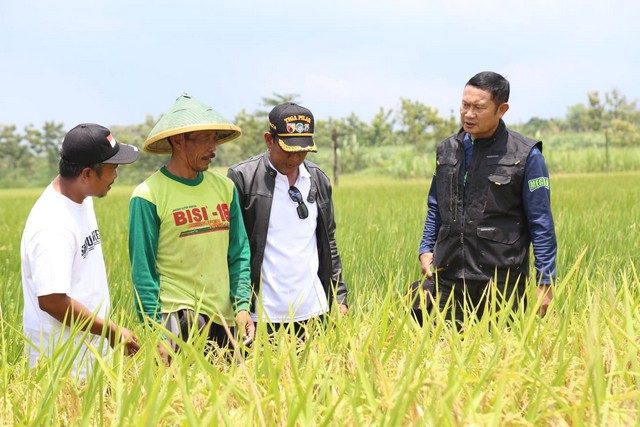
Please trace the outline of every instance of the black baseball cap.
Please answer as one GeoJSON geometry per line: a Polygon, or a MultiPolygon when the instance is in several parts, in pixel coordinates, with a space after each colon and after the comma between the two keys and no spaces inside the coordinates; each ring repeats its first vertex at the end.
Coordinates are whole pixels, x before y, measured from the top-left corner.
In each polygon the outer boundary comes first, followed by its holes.
{"type": "Polygon", "coordinates": [[[78,124],[65,135],[62,145],[61,152],[61,157],[66,160],[73,163],[89,166],[102,163],[117,164],[128,164],[137,160],[140,154],[137,147],[131,145],[118,143],[113,136],[108,128],[97,124],[90,123],[78,124]]]}
{"type": "Polygon", "coordinates": [[[314,127],[314,118],[312,113],[306,108],[294,103],[288,102],[279,105],[273,108],[269,114],[269,123],[271,133],[275,136],[280,147],[287,152],[317,152],[317,148],[313,139],[314,127]]]}

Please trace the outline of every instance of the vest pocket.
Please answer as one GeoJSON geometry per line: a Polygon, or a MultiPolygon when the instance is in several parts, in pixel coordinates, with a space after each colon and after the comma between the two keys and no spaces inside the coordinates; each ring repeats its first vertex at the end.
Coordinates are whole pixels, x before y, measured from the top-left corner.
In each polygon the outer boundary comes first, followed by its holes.
{"type": "Polygon", "coordinates": [[[513,170],[512,173],[494,174],[488,175],[488,184],[485,190],[486,197],[484,207],[484,212],[494,214],[507,215],[511,213],[513,209],[517,208],[514,204],[513,192],[516,191],[513,170]]]}
{"type": "Polygon", "coordinates": [[[477,236],[481,239],[492,241],[505,244],[512,244],[516,242],[520,237],[520,232],[519,227],[517,228],[507,227],[509,228],[501,228],[493,226],[479,226],[477,229],[477,236]]]}
{"type": "Polygon", "coordinates": [[[453,257],[453,254],[455,250],[455,245],[458,243],[449,237],[450,231],[450,226],[446,225],[442,225],[438,232],[436,243],[434,250],[434,266],[439,269],[446,268],[453,257]]]}
{"type": "Polygon", "coordinates": [[[511,181],[511,176],[509,175],[502,175],[490,174],[488,178],[492,183],[498,186],[504,185],[508,185],[511,181]]]}
{"type": "Polygon", "coordinates": [[[456,158],[451,156],[443,156],[437,160],[436,177],[438,203],[444,220],[448,219],[455,220],[457,216],[458,190],[458,162],[456,158]]]}
{"type": "Polygon", "coordinates": [[[437,242],[439,242],[447,238],[449,234],[450,230],[450,226],[446,225],[442,225],[439,229],[437,237],[437,242]]]}
{"type": "Polygon", "coordinates": [[[499,227],[486,225],[488,226],[479,226],[476,231],[479,256],[479,266],[482,268],[497,268],[519,267],[523,260],[523,252],[527,252],[519,242],[523,232],[519,226],[503,226],[499,227]]]}

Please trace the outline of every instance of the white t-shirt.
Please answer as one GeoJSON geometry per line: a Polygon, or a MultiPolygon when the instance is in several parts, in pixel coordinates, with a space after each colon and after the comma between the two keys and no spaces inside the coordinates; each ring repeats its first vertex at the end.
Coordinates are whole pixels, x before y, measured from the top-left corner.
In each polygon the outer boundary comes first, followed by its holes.
{"type": "Polygon", "coordinates": [[[51,357],[59,341],[65,342],[63,356],[55,363],[63,363],[82,345],[74,363],[73,374],[85,378],[93,361],[93,356],[86,346],[91,345],[105,356],[108,348],[108,341],[101,342],[100,337],[80,331],[75,338],[75,344],[69,343],[70,329],[39,308],[38,296],[54,294],[65,294],[83,304],[92,312],[104,319],[109,311],[110,299],[100,237],[94,211],[92,197],[87,197],[80,205],[74,202],[49,185],[34,205],[27,220],[21,242],[21,258],[24,301],[23,326],[27,340],[26,351],[32,367],[38,358],[45,355],[51,357]]]}
{"type": "Polygon", "coordinates": [[[254,321],[268,321],[274,323],[285,323],[295,321],[302,321],[322,314],[328,311],[327,298],[318,275],[319,264],[316,234],[318,212],[316,203],[309,203],[307,199],[310,189],[310,175],[302,164],[299,168],[299,176],[295,184],[300,191],[309,212],[308,218],[299,219],[296,208],[298,204],[291,199],[288,193],[289,187],[287,176],[277,173],[269,221],[268,231],[262,267],[262,279],[260,290],[263,311],[261,320],[256,312],[251,314],[254,321]]]}

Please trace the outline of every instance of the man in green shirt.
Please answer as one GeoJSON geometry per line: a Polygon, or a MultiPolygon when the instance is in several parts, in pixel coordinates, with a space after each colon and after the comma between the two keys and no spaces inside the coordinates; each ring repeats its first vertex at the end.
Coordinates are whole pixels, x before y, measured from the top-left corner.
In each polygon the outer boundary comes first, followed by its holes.
{"type": "Polygon", "coordinates": [[[208,335],[208,340],[223,348],[229,346],[234,322],[239,327],[243,340],[253,338],[255,327],[248,313],[251,292],[250,283],[250,249],[239,206],[237,191],[232,181],[220,174],[207,170],[215,154],[217,146],[240,136],[240,129],[206,105],[184,93],[157,123],[144,143],[143,150],[149,153],[170,153],[171,157],[167,164],[148,178],[134,190],[129,206],[129,248],[137,311],[141,320],[161,323],[173,334],[185,340],[190,336],[192,325],[208,335]]]}

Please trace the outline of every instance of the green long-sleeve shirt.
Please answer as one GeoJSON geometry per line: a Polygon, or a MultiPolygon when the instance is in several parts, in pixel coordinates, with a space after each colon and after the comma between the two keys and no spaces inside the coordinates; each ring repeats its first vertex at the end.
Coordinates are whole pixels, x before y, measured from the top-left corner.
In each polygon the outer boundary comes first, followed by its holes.
{"type": "Polygon", "coordinates": [[[230,323],[238,311],[248,309],[251,295],[250,280],[250,248],[240,210],[237,192],[231,180],[214,172],[199,173],[193,181],[177,177],[162,168],[134,190],[129,207],[129,248],[137,311],[141,319],[146,317],[159,322],[161,313],[169,313],[186,308],[211,316],[216,323],[222,323],[221,318],[230,323]]]}

